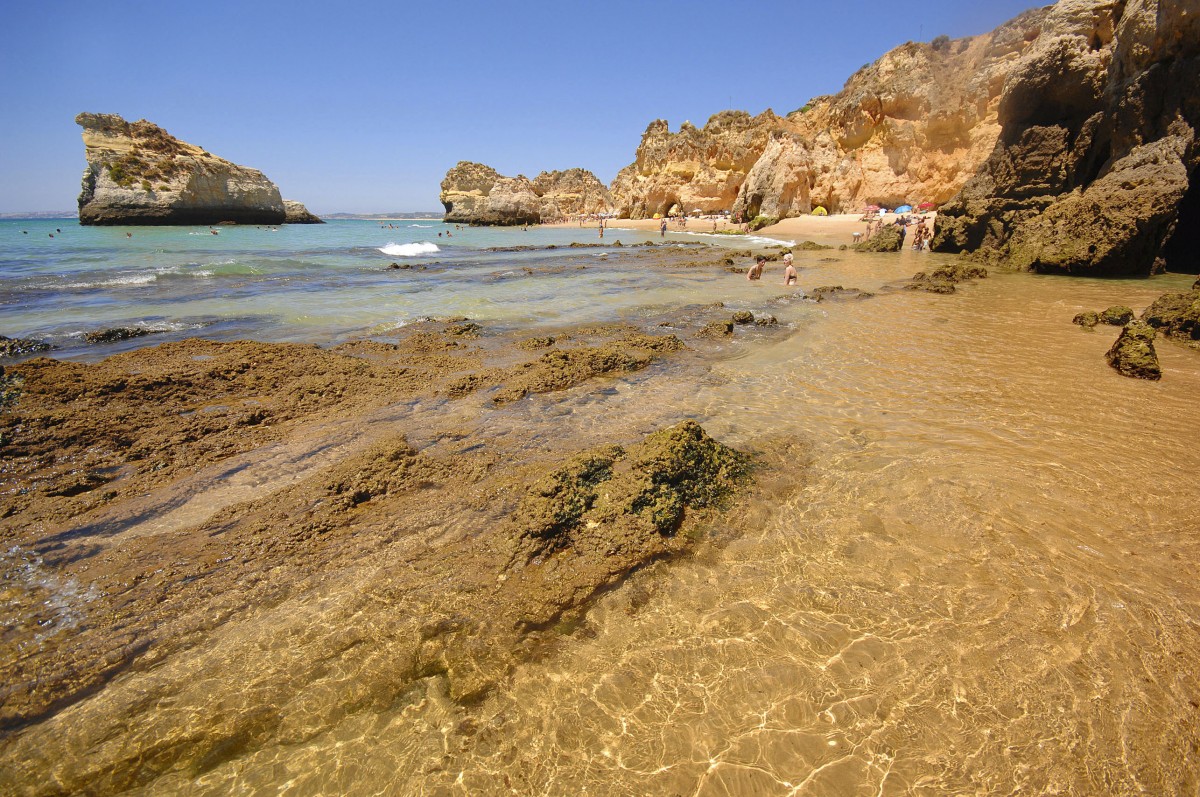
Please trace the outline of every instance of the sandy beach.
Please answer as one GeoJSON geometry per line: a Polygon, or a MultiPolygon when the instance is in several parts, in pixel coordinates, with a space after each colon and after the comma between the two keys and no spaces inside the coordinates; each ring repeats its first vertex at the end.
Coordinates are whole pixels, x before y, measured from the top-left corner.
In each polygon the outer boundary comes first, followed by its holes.
{"type": "MultiPolygon", "coordinates": [[[[823,216],[808,215],[784,219],[753,234],[785,241],[800,241],[809,240],[825,245],[835,246],[854,243],[854,233],[865,233],[867,225],[861,212],[823,216]]],[[[686,228],[681,226],[669,219],[667,233],[708,233],[734,230],[737,226],[727,219],[706,217],[688,219],[686,228]]],[[[609,235],[622,230],[655,231],[660,229],[661,219],[613,219],[608,222],[609,235]]],[[[597,222],[590,220],[582,223],[575,221],[540,225],[549,228],[597,228],[597,222]]],[[[912,218],[924,217],[930,225],[936,222],[936,212],[913,214],[912,218]]],[[[883,214],[882,219],[885,224],[893,223],[896,218],[895,214],[883,214]]]]}

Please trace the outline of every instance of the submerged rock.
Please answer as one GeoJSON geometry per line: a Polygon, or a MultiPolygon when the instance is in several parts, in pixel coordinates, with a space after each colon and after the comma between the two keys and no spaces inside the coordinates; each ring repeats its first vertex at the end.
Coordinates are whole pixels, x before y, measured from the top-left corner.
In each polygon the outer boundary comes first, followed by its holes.
{"type": "Polygon", "coordinates": [[[847,288],[839,285],[837,286],[820,286],[813,289],[810,294],[810,298],[815,301],[820,302],[827,300],[858,299],[870,298],[874,295],[856,288],[847,288]]]}
{"type": "Polygon", "coordinates": [[[659,546],[658,539],[675,535],[687,510],[714,507],[734,492],[749,474],[750,457],[716,442],[694,421],[688,421],[649,435],[641,444],[628,450],[611,445],[585,454],[533,485],[510,520],[516,533],[526,544],[526,559],[569,546],[605,551],[609,555],[639,551],[653,552],[659,546]]]}
{"type": "Polygon", "coordinates": [[[697,337],[708,338],[717,338],[731,336],[734,330],[734,323],[730,320],[714,321],[709,323],[696,334],[697,337]]]}
{"type": "Polygon", "coordinates": [[[748,311],[737,311],[732,315],[731,319],[734,324],[743,325],[753,324],[755,322],[755,318],[752,312],[748,311]]]}
{"type": "Polygon", "coordinates": [[[1077,314],[1073,319],[1072,323],[1088,329],[1093,329],[1100,321],[1099,314],[1093,311],[1087,311],[1077,314]]]}
{"type": "Polygon", "coordinates": [[[948,294],[956,292],[955,284],[969,280],[987,278],[988,272],[984,267],[972,265],[954,264],[940,267],[931,272],[918,272],[905,288],[909,290],[916,290],[940,294],[948,294]]]}
{"type": "Polygon", "coordinates": [[[245,224],[282,224],[287,216],[278,188],[258,170],[234,164],[174,137],[161,128],[145,120],[129,123],[116,114],[80,113],[74,121],[82,127],[87,161],[78,202],[80,223],[87,225],[139,224],[144,225],[213,225],[226,222],[245,224]]]}
{"type": "Polygon", "coordinates": [[[1106,361],[1123,376],[1151,380],[1161,379],[1161,370],[1153,343],[1156,333],[1153,327],[1141,321],[1134,321],[1126,325],[1117,340],[1106,354],[1106,361]]]}

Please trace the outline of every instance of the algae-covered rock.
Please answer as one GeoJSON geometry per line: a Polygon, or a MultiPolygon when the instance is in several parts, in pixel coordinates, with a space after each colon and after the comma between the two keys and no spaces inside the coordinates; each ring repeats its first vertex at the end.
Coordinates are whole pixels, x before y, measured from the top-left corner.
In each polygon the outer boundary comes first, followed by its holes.
{"type": "Polygon", "coordinates": [[[879,230],[875,235],[865,241],[855,244],[850,248],[862,252],[897,252],[901,249],[904,239],[901,228],[895,225],[888,225],[879,230]]]}
{"type": "Polygon", "coordinates": [[[1161,378],[1161,370],[1153,343],[1156,333],[1153,327],[1141,321],[1134,321],[1126,325],[1120,336],[1107,353],[1106,358],[1109,364],[1124,376],[1150,380],[1157,380],[1161,378]]]}
{"type": "Polygon", "coordinates": [[[0,357],[17,357],[50,350],[52,346],[45,342],[32,339],[12,338],[0,335],[0,357]]]}
{"type": "Polygon", "coordinates": [[[141,337],[152,334],[153,330],[142,327],[117,327],[85,333],[83,338],[89,343],[108,343],[141,337]]]}
{"type": "Polygon", "coordinates": [[[1194,288],[1191,292],[1166,294],[1155,301],[1142,313],[1141,320],[1170,336],[1186,338],[1195,340],[1200,339],[1200,290],[1194,288]]]}
{"type": "Polygon", "coordinates": [[[955,284],[972,279],[986,278],[988,274],[986,268],[974,265],[953,264],[940,267],[929,273],[919,272],[913,277],[911,282],[904,287],[909,290],[918,290],[933,293],[944,294],[955,293],[955,284]]]}
{"type": "Polygon", "coordinates": [[[726,337],[733,334],[734,326],[733,321],[715,321],[709,323],[697,333],[696,337],[715,338],[726,337]]]}
{"type": "Polygon", "coordinates": [[[1072,323],[1088,329],[1094,328],[1100,321],[1099,314],[1093,311],[1087,311],[1077,314],[1073,319],[1072,323]]]}
{"type": "Polygon", "coordinates": [[[755,318],[752,312],[748,311],[738,311],[733,314],[731,319],[735,325],[747,325],[755,323],[755,318]]]}
{"type": "Polygon", "coordinates": [[[836,300],[847,299],[860,299],[871,298],[874,294],[855,288],[845,288],[842,286],[838,285],[836,286],[820,286],[813,289],[810,295],[813,300],[819,302],[832,299],[836,300]]]}
{"type": "Polygon", "coordinates": [[[1112,306],[1100,313],[1098,318],[1106,324],[1114,326],[1124,326],[1130,322],[1133,318],[1134,314],[1131,308],[1124,306],[1112,306]]]}
{"type": "Polygon", "coordinates": [[[759,317],[754,320],[754,324],[759,327],[772,326],[777,326],[779,322],[775,316],[771,315],[767,315],[759,317]]]}
{"type": "Polygon", "coordinates": [[[526,541],[528,558],[573,545],[613,553],[657,548],[656,538],[673,536],[678,529],[687,510],[714,507],[734,492],[749,474],[750,457],[712,440],[695,421],[688,421],[651,434],[641,443],[628,449],[611,445],[580,456],[563,468],[540,480],[523,499],[510,521],[521,539],[526,541]]]}

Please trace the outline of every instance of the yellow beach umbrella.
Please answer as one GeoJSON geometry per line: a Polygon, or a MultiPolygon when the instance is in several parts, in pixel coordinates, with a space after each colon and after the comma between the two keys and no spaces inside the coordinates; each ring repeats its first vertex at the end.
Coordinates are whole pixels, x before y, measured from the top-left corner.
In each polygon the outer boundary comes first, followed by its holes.
{"type": "Polygon", "coordinates": [[[661,219],[662,215],[660,213],[656,213],[653,215],[653,219],[661,219]]]}
{"type": "Polygon", "coordinates": [[[819,216],[828,216],[828,211],[822,206],[818,206],[812,211],[812,215],[819,216]]]}

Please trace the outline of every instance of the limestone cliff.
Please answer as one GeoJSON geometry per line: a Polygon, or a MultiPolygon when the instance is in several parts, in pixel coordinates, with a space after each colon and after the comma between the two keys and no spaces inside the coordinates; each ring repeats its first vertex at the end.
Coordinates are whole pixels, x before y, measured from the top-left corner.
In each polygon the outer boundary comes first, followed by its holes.
{"type": "Polygon", "coordinates": [[[278,188],[259,171],[234,164],[171,136],[165,130],[145,120],[129,123],[117,115],[80,113],[75,122],[82,126],[87,162],[78,203],[80,223],[87,225],[137,224],[148,225],[240,223],[251,224],[279,224],[285,221],[285,208],[278,188]]]}
{"type": "Polygon", "coordinates": [[[461,161],[447,173],[441,184],[440,200],[446,209],[445,222],[490,225],[508,225],[531,224],[562,219],[572,215],[609,212],[611,205],[607,189],[591,172],[577,168],[564,171],[542,172],[532,181],[522,175],[506,178],[487,165],[465,161],[461,161]]]}
{"type": "Polygon", "coordinates": [[[999,135],[998,106],[1007,71],[1037,37],[1046,11],[1031,11],[988,34],[956,41],[942,37],[929,44],[909,43],[890,52],[852,76],[839,94],[815,99],[783,118],[768,110],[756,117],[738,111],[719,112],[702,129],[685,122],[675,134],[664,120],[653,121],[644,134],[633,164],[621,171],[611,187],[618,212],[639,219],[677,207],[683,211],[730,209],[747,217],[762,215],[785,217],[807,213],[819,204],[831,211],[856,211],[868,203],[943,202],[954,196],[990,153],[999,135]]]}
{"type": "Polygon", "coordinates": [[[1147,275],[1166,268],[1194,273],[1200,269],[1200,179],[1200,150],[1195,134],[1200,120],[1200,0],[1061,0],[1049,11],[1036,41],[1009,70],[999,107],[1002,132],[990,157],[954,200],[944,207],[933,248],[943,251],[979,250],[1019,267],[1044,272],[1106,276],[1147,275]]]}
{"type": "Polygon", "coordinates": [[[727,111],[714,115],[702,129],[686,121],[677,133],[671,133],[667,121],[659,119],[649,125],[637,150],[634,163],[619,172],[611,187],[616,212],[623,217],[647,218],[657,213],[666,214],[675,209],[686,212],[730,209],[747,175],[764,151],[773,133],[785,129],[784,121],[769,110],[755,117],[741,111],[727,111]]]}

